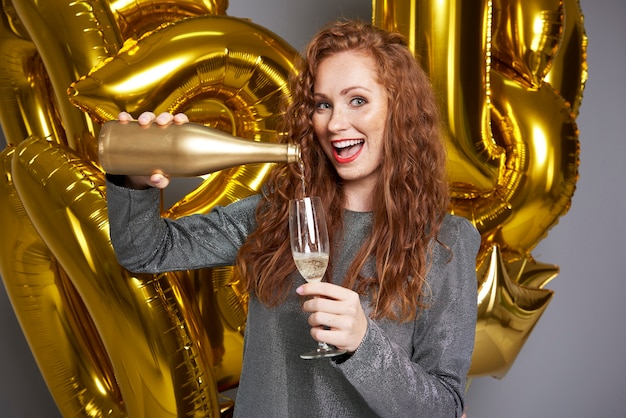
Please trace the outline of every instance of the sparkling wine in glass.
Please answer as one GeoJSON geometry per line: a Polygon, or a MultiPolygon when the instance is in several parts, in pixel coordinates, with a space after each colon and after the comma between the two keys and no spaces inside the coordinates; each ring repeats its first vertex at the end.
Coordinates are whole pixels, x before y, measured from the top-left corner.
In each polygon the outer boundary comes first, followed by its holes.
{"type": "MultiPolygon", "coordinates": [[[[330,248],[327,228],[320,197],[305,197],[291,200],[289,208],[289,223],[292,254],[297,268],[300,273],[307,282],[320,282],[323,278],[328,264],[330,248]]],[[[304,359],[312,359],[336,356],[347,352],[319,341],[316,350],[299,355],[304,359]]]]}

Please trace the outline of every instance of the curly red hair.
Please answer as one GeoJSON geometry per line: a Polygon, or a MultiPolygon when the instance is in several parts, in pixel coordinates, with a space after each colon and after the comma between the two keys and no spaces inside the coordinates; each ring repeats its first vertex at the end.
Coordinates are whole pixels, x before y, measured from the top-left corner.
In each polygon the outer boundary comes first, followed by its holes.
{"type": "MultiPolygon", "coordinates": [[[[308,195],[320,196],[323,202],[330,231],[340,231],[343,225],[342,182],[316,139],[311,122],[314,109],[313,88],[318,66],[323,59],[339,52],[352,51],[367,54],[376,61],[378,81],[387,89],[389,102],[384,143],[384,155],[373,206],[374,221],[371,234],[359,251],[341,284],[362,294],[368,292],[372,298],[372,317],[410,321],[426,303],[428,286],[425,280],[430,254],[449,204],[449,191],[446,176],[444,147],[440,133],[440,117],[437,102],[429,79],[408,48],[403,35],[383,30],[365,22],[351,20],[335,22],[325,27],[313,38],[290,79],[290,96],[286,110],[284,140],[300,144],[308,195]],[[370,255],[376,259],[376,277],[362,277],[359,273],[370,255]]],[[[303,193],[298,165],[278,165],[270,174],[264,198],[257,210],[258,228],[241,248],[238,258],[239,270],[248,290],[269,306],[274,306],[284,300],[291,286],[288,277],[295,269],[290,250],[288,231],[288,200],[303,193]]]]}

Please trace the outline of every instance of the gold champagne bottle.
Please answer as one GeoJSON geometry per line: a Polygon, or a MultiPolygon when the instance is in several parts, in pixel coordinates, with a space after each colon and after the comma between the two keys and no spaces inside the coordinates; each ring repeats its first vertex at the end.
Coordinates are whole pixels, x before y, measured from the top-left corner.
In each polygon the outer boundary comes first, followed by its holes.
{"type": "Polygon", "coordinates": [[[299,146],[295,144],[282,144],[252,141],[236,137],[215,129],[196,123],[172,124],[161,126],[154,123],[148,126],[143,126],[136,122],[122,122],[113,119],[103,125],[99,134],[98,149],[99,163],[108,174],[149,175],[157,171],[176,177],[188,177],[201,175],[240,165],[252,163],[287,162],[297,162],[301,156],[299,146]]]}

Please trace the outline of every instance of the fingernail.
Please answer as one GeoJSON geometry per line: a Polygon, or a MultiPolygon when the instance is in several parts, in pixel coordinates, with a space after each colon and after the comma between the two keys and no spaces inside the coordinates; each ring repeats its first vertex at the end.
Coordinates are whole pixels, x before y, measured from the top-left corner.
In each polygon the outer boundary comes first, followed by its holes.
{"type": "Polygon", "coordinates": [[[296,293],[301,294],[303,293],[303,288],[304,287],[300,286],[296,289],[296,293]]]}

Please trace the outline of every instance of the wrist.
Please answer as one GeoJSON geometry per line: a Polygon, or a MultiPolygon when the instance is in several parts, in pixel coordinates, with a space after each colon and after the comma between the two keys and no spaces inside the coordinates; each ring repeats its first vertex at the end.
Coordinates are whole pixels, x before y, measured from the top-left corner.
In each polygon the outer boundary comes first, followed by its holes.
{"type": "Polygon", "coordinates": [[[140,190],[144,190],[153,187],[148,184],[147,185],[146,178],[144,177],[130,176],[123,176],[125,177],[124,182],[124,187],[132,189],[140,190]]]}

